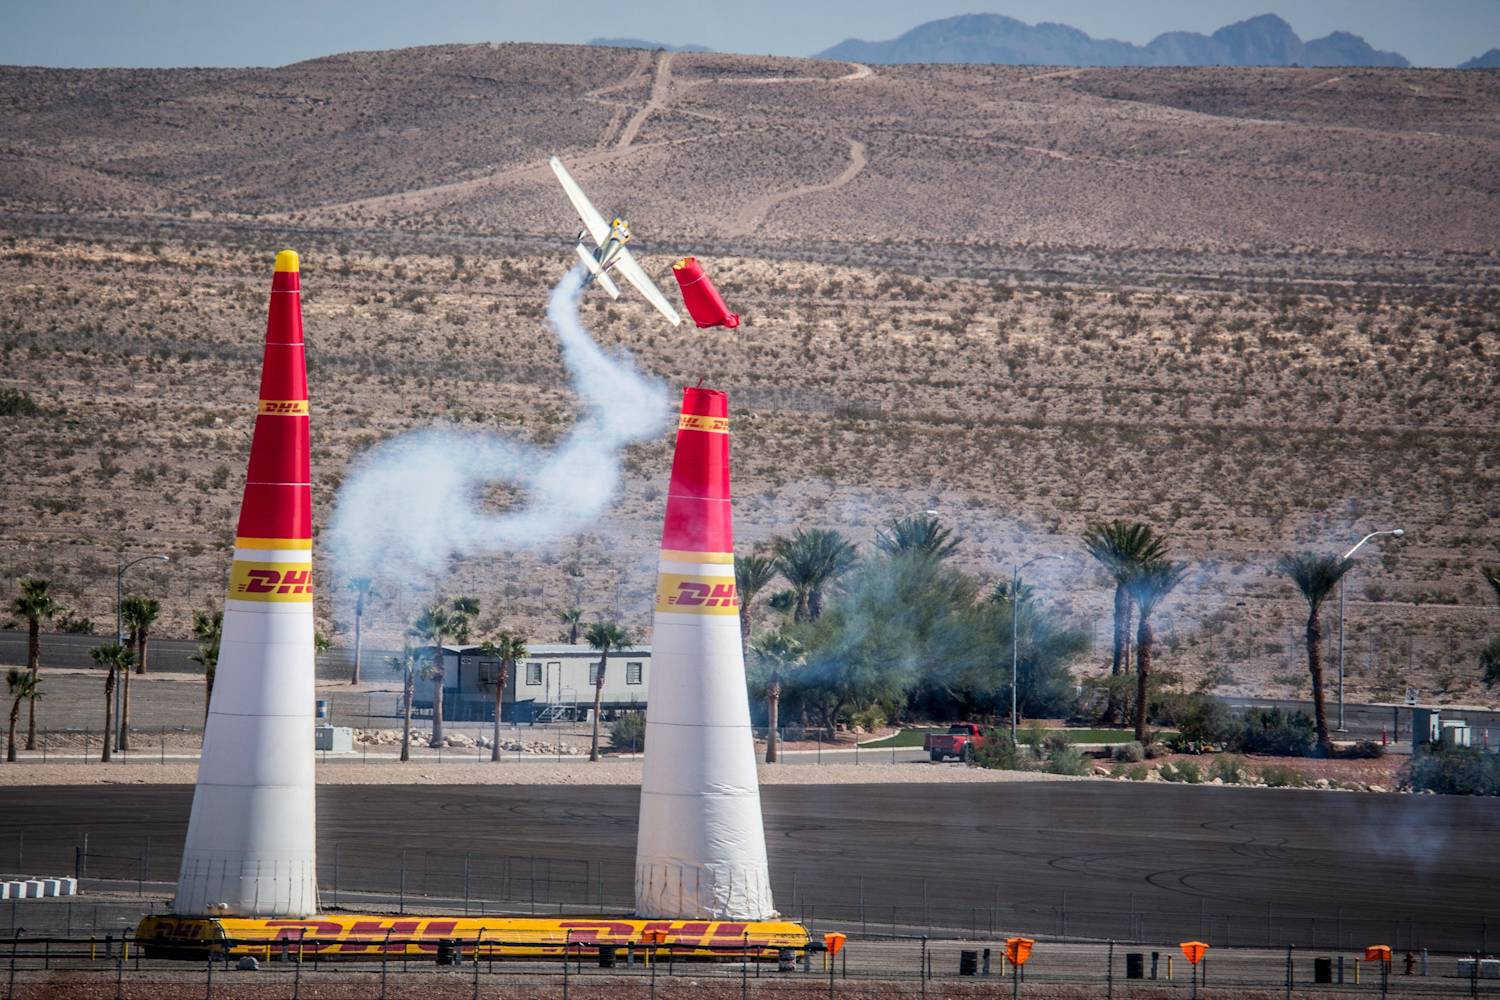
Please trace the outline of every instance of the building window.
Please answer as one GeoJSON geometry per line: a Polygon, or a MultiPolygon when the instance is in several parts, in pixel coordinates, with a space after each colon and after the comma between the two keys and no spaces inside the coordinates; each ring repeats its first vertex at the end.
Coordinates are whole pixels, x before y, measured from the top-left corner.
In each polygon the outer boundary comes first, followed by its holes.
{"type": "Polygon", "coordinates": [[[500,660],[481,660],[478,664],[478,681],[481,686],[488,687],[496,685],[498,681],[501,665],[500,660]]]}
{"type": "Polygon", "coordinates": [[[589,686],[597,686],[598,682],[598,677],[599,663],[595,661],[589,663],[588,681],[589,686]]]}
{"type": "Polygon", "coordinates": [[[643,662],[627,662],[626,667],[626,681],[627,685],[640,685],[642,682],[643,670],[643,662]]]}
{"type": "Polygon", "coordinates": [[[527,686],[541,686],[543,681],[542,663],[537,662],[529,662],[525,665],[527,669],[526,682],[527,686]]]}

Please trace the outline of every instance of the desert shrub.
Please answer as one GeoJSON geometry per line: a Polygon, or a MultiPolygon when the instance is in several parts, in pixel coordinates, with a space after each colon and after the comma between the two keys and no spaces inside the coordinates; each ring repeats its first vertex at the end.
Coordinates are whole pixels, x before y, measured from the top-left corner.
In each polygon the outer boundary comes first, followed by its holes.
{"type": "Polygon", "coordinates": [[[1046,773],[1066,775],[1087,775],[1092,773],[1092,761],[1074,747],[1067,746],[1050,753],[1043,769],[1046,773]]]}
{"type": "Polygon", "coordinates": [[[1129,766],[1122,765],[1117,766],[1114,772],[1115,777],[1122,777],[1128,780],[1135,781],[1145,781],[1148,775],[1148,768],[1143,764],[1137,764],[1129,766]]]}
{"type": "Polygon", "coordinates": [[[972,765],[989,769],[1010,770],[1034,770],[1039,762],[1035,751],[1029,748],[1017,745],[1005,730],[991,730],[986,733],[984,744],[976,750],[971,761],[972,765]]]}
{"type": "Polygon", "coordinates": [[[643,749],[646,734],[645,715],[640,712],[630,712],[620,716],[611,724],[609,732],[612,745],[618,749],[629,751],[639,751],[643,749]]]}
{"type": "Polygon", "coordinates": [[[1260,769],[1259,775],[1261,779],[1268,787],[1279,788],[1301,788],[1308,787],[1312,782],[1304,773],[1292,768],[1281,765],[1268,765],[1260,769]]]}
{"type": "Polygon", "coordinates": [[[1030,722],[1021,728],[1018,735],[1019,743],[1031,749],[1036,752],[1040,753],[1049,736],[1049,730],[1038,722],[1030,722]]]}
{"type": "Polygon", "coordinates": [[[1477,748],[1454,748],[1420,751],[1413,756],[1408,766],[1407,784],[1414,790],[1456,795],[1500,795],[1500,755],[1484,752],[1477,748]]]}
{"type": "Polygon", "coordinates": [[[1279,708],[1252,708],[1247,710],[1232,741],[1235,749],[1245,752],[1295,756],[1307,756],[1311,750],[1315,737],[1315,724],[1311,717],[1301,711],[1287,712],[1279,708]]]}
{"type": "Polygon", "coordinates": [[[1245,782],[1248,776],[1239,758],[1231,755],[1219,755],[1214,758],[1209,767],[1208,776],[1210,780],[1217,779],[1226,784],[1241,784],[1245,782]]]}
{"type": "Polygon", "coordinates": [[[1201,783],[1203,779],[1201,771],[1197,765],[1190,761],[1182,761],[1175,764],[1169,762],[1162,765],[1158,772],[1162,779],[1169,782],[1196,784],[1201,783]]]}
{"type": "Polygon", "coordinates": [[[886,724],[886,715],[880,705],[873,705],[852,714],[852,722],[856,725],[861,727],[867,732],[875,732],[886,724]]]}
{"type": "Polygon", "coordinates": [[[1114,746],[1111,751],[1112,759],[1119,762],[1138,763],[1145,759],[1145,750],[1142,744],[1136,740],[1114,746]]]}
{"type": "Polygon", "coordinates": [[[1235,721],[1228,704],[1221,699],[1208,694],[1190,693],[1182,697],[1180,702],[1174,708],[1172,721],[1183,738],[1198,744],[1222,744],[1233,736],[1235,729],[1235,721]]]}
{"type": "Polygon", "coordinates": [[[1490,640],[1490,641],[1480,654],[1479,663],[1482,674],[1482,679],[1487,687],[1492,687],[1500,683],[1500,635],[1490,640]]]}
{"type": "Polygon", "coordinates": [[[29,394],[21,390],[10,388],[0,389],[0,416],[33,416],[41,413],[42,409],[29,394]]]}
{"type": "Polygon", "coordinates": [[[1385,747],[1375,741],[1363,740],[1357,742],[1339,755],[1351,759],[1377,759],[1383,757],[1385,753],[1385,747]]]}

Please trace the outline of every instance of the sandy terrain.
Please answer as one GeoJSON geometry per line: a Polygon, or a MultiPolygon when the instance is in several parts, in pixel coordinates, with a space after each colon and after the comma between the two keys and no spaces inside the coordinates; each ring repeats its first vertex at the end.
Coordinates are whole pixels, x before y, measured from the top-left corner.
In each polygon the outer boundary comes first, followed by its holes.
{"type": "MultiPolygon", "coordinates": [[[[0,483],[0,579],[51,576],[72,608],[99,624],[111,618],[116,553],[170,552],[171,566],[137,566],[131,580],[165,599],[162,634],[182,635],[193,611],[221,597],[253,403],[272,251],[289,242],[302,250],[313,404],[315,521],[322,526],[348,462],[388,435],[437,422],[551,443],[573,423],[575,402],[539,313],[576,227],[543,162],[558,150],[602,205],[627,205],[657,272],[678,252],[698,251],[745,325],[734,334],[664,333],[637,298],[588,300],[584,318],[602,339],[672,385],[704,378],[734,401],[737,536],[745,549],[798,525],[837,525],[865,545],[883,521],[932,506],[965,537],[958,562],[998,580],[1012,562],[1049,551],[1067,558],[1033,568],[1045,598],[1095,637],[1088,671],[1103,667],[1110,593],[1075,541],[1087,521],[1120,516],[1156,523],[1199,569],[1158,617],[1159,665],[1227,694],[1305,694],[1301,602],[1269,565],[1286,548],[1344,546],[1373,526],[1403,524],[1407,539],[1369,552],[1349,583],[1349,698],[1487,701],[1473,662],[1500,614],[1474,567],[1500,552],[1500,446],[1493,432],[1500,228],[1495,74],[1422,71],[1220,70],[1039,72],[1001,67],[865,68],[801,60],[502,45],[345,55],[270,71],[0,71],[8,149],[0,153],[0,389],[25,389],[40,412],[0,417],[10,460],[0,483]]],[[[570,604],[646,627],[670,439],[631,450],[618,503],[590,532],[546,551],[506,551],[456,565],[441,586],[482,598],[481,632],[517,625],[538,642],[557,639],[556,609],[570,604]]],[[[396,645],[433,581],[384,581],[367,623],[372,644],[396,645]]],[[[344,581],[321,549],[320,627],[338,644],[349,643],[344,581]]]]}

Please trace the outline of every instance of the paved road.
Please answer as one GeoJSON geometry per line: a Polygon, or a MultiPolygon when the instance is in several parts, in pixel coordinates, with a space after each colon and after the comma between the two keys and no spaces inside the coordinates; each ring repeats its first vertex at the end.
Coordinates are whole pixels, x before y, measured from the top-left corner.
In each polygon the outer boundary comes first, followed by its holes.
{"type": "MultiPolygon", "coordinates": [[[[770,786],[762,791],[776,900],[782,911],[820,925],[884,931],[1013,929],[1040,933],[1173,941],[1189,936],[1224,945],[1362,946],[1371,943],[1467,950],[1500,928],[1493,846],[1500,834],[1500,800],[1081,782],[969,786],[921,785],[770,786]]],[[[551,912],[630,907],[638,792],[634,787],[322,786],[318,788],[321,880],[326,901],[358,906],[355,888],[398,900],[404,871],[409,906],[425,895],[480,904],[551,912]]],[[[192,791],[179,785],[0,789],[0,867],[37,872],[71,872],[75,848],[88,833],[90,877],[174,879],[192,791]],[[148,835],[151,864],[142,868],[148,835]]]]}

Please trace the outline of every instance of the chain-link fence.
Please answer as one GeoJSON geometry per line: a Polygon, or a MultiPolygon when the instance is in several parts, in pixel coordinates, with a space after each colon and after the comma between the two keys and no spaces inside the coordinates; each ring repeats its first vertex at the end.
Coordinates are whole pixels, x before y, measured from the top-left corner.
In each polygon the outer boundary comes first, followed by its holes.
{"type": "Polygon", "coordinates": [[[1140,948],[1110,942],[1085,944],[1038,940],[1024,967],[1008,963],[1004,939],[851,939],[836,956],[823,951],[761,955],[728,945],[712,949],[694,946],[697,961],[669,948],[634,942],[609,949],[586,943],[566,943],[542,957],[508,958],[516,950],[534,949],[535,943],[481,932],[467,940],[409,940],[384,937],[365,944],[357,960],[338,952],[350,942],[306,938],[273,943],[224,940],[198,957],[175,960],[150,959],[130,935],[36,936],[19,929],[0,944],[6,951],[6,1000],[83,996],[171,1000],[178,997],[337,998],[577,997],[860,998],[880,996],[1082,998],[1243,997],[1461,997],[1500,996],[1500,963],[1471,956],[1415,954],[1388,963],[1349,953],[1214,948],[1194,967],[1176,945],[1156,944],[1140,948]]]}
{"type": "MultiPolygon", "coordinates": [[[[1052,896],[1014,890],[981,865],[952,878],[886,876],[867,880],[856,866],[835,872],[787,864],[773,872],[773,894],[782,913],[819,933],[826,930],[850,931],[865,939],[958,936],[977,938],[1015,932],[1072,940],[1147,942],[1195,938],[1234,948],[1356,949],[1377,941],[1399,951],[1489,952],[1495,914],[1464,907],[1429,908],[1419,915],[1362,906],[1345,908],[1332,899],[1321,909],[1272,903],[1261,906],[1226,897],[1123,893],[1113,896],[1062,891],[1052,896]]],[[[630,914],[635,904],[634,867],[629,861],[412,846],[393,850],[356,841],[322,846],[317,859],[321,905],[332,910],[482,915],[630,914]]],[[[85,890],[132,894],[141,899],[169,895],[180,865],[180,838],[83,832],[72,845],[62,838],[15,838],[12,878],[35,870],[75,876],[85,890]]],[[[11,930],[27,923],[15,911],[29,901],[10,900],[0,925],[11,930]]],[[[6,876],[11,860],[0,845],[0,876],[6,876]]]]}

